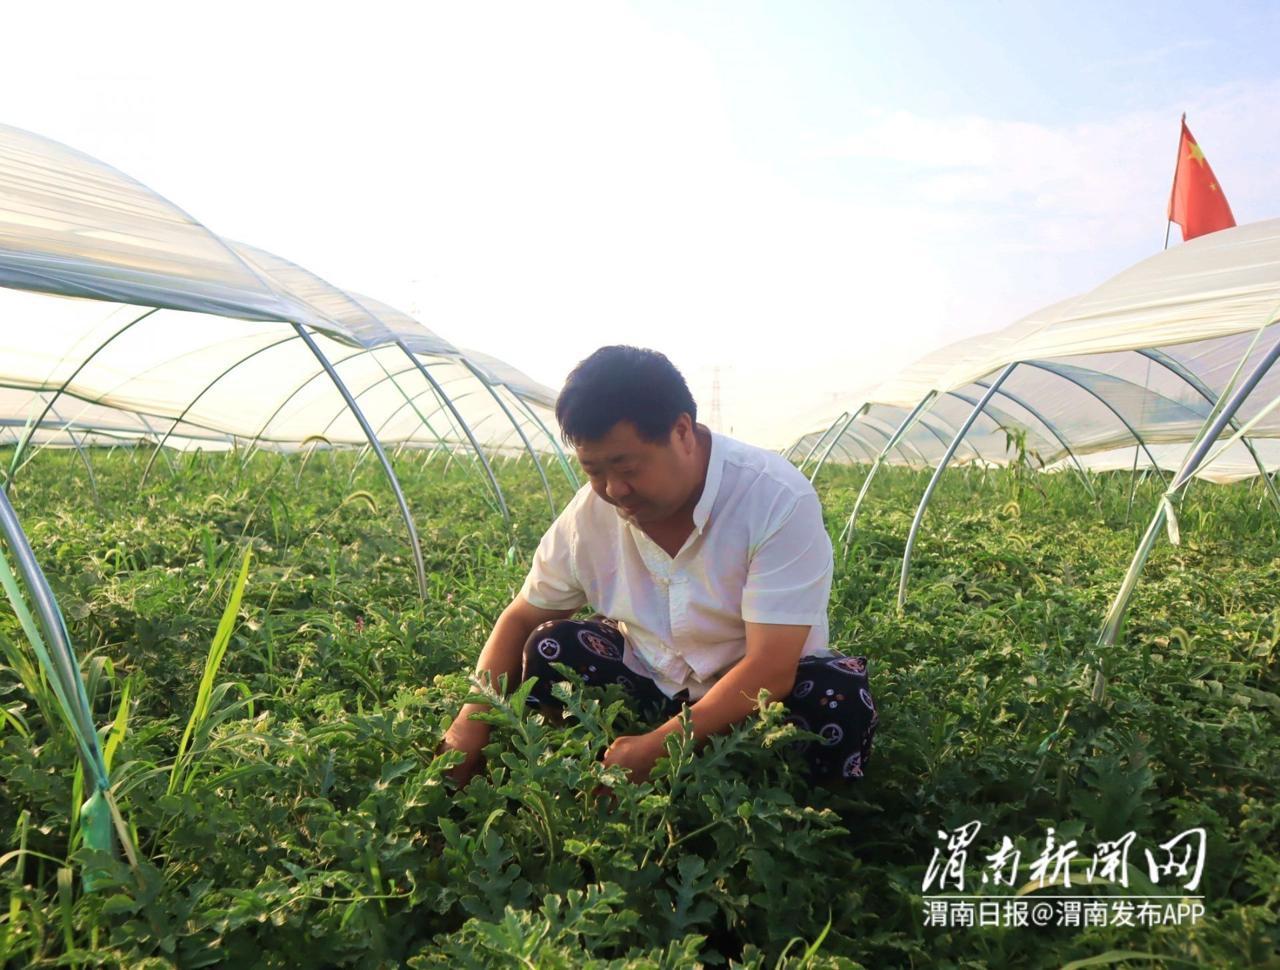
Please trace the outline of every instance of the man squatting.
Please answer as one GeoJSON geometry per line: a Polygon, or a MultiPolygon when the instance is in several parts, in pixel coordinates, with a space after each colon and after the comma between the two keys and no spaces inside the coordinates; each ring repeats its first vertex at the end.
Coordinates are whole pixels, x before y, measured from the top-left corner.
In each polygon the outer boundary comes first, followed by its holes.
{"type": "MultiPolygon", "coordinates": [[[[681,373],[660,352],[609,345],[579,363],[564,384],[555,408],[564,441],[574,449],[588,480],[541,539],[524,586],[499,617],[477,661],[476,676],[497,686],[503,673],[509,685],[536,675],[528,703],[548,711],[562,707],[549,688],[563,678],[550,664],[563,663],[578,671],[586,685],[618,684],[663,720],[652,731],[618,737],[602,756],[605,765],[621,765],[636,783],[647,778],[670,732],[681,730],[680,712],[687,704],[696,745],[756,711],[760,689],[784,703],[790,721],[822,738],[803,750],[811,784],[863,777],[878,720],[868,681],[866,657],[841,655],[828,646],[827,608],[833,573],[832,548],[815,491],[806,478],[781,455],[715,433],[696,421],[696,405],[681,373]],[[591,619],[571,619],[585,605],[596,611],[591,619]]],[[[479,768],[491,725],[469,717],[487,705],[464,704],[440,746],[465,755],[450,777],[463,786],[479,768]]]]}

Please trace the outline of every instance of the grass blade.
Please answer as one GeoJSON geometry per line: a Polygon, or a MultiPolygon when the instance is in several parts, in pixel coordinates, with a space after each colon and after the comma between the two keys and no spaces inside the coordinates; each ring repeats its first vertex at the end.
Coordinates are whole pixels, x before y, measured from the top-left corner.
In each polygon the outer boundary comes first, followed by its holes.
{"type": "Polygon", "coordinates": [[[243,592],[246,585],[252,552],[251,548],[245,550],[238,576],[210,647],[192,713],[183,734],[171,773],[167,791],[170,795],[178,789],[189,767],[188,753],[192,740],[201,730],[208,718],[210,709],[210,700],[216,678],[230,641],[238,613],[243,592]]]}

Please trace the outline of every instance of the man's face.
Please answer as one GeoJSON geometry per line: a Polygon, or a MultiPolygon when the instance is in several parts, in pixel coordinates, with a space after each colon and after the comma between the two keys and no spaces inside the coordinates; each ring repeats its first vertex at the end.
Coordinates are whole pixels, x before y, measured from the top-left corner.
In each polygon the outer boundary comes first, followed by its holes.
{"type": "Polygon", "coordinates": [[[699,483],[700,469],[696,460],[696,443],[691,418],[682,414],[665,441],[649,442],[642,439],[631,421],[619,421],[599,440],[579,443],[574,448],[593,489],[603,500],[616,507],[622,516],[640,525],[659,523],[675,514],[688,500],[699,483]]]}

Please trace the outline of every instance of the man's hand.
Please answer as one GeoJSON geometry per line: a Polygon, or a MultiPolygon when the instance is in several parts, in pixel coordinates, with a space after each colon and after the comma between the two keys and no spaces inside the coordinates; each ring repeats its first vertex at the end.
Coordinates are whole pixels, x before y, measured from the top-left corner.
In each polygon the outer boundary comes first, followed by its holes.
{"type": "MultiPolygon", "coordinates": [[[[534,629],[541,623],[572,616],[573,610],[548,610],[533,606],[519,594],[500,615],[478,659],[475,674],[476,678],[498,689],[505,675],[509,687],[519,682],[522,675],[522,648],[534,629]]],[[[459,787],[464,786],[483,764],[481,749],[489,742],[490,724],[469,719],[472,713],[489,710],[488,704],[465,704],[450,726],[437,750],[438,754],[450,750],[462,751],[466,759],[449,773],[459,787]]]]}
{"type": "Polygon", "coordinates": [[[466,705],[452,723],[447,731],[436,753],[440,754],[450,751],[461,751],[465,756],[464,761],[450,771],[449,776],[459,788],[463,787],[480,768],[483,761],[482,749],[488,743],[490,734],[490,725],[484,721],[470,720],[469,715],[475,710],[483,709],[478,705],[466,705]]]}
{"type": "Polygon", "coordinates": [[[634,783],[640,783],[647,780],[654,765],[664,752],[664,743],[665,735],[654,731],[639,735],[628,735],[617,737],[606,751],[602,759],[605,766],[620,765],[627,770],[630,780],[634,783]]]}

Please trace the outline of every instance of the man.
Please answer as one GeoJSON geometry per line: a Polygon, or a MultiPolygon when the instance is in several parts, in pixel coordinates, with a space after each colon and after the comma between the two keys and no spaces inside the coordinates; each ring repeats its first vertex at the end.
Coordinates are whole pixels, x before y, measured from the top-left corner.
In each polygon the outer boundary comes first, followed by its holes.
{"type": "MultiPolygon", "coordinates": [[[[589,480],[542,538],[523,588],[499,618],[477,662],[476,675],[497,685],[504,672],[510,685],[536,675],[529,704],[558,706],[549,686],[562,678],[550,665],[561,662],[578,670],[587,685],[616,682],[667,718],[645,734],[618,737],[605,753],[604,763],[623,765],[634,782],[644,780],[663,751],[666,734],[681,730],[679,712],[687,702],[696,743],[727,729],[754,711],[761,688],[788,707],[789,719],[823,739],[806,750],[812,780],[861,777],[877,722],[863,657],[843,657],[827,647],[827,608],[833,571],[832,549],[814,488],[794,466],[778,455],[714,433],[696,422],[696,405],[680,372],[659,352],[614,345],[600,349],[575,367],[556,402],[557,420],[589,480]],[[569,619],[588,603],[598,614],[590,620],[569,619]]],[[[477,769],[490,726],[469,716],[485,705],[467,704],[448,729],[442,746],[467,755],[452,774],[463,785],[477,769]]]]}

